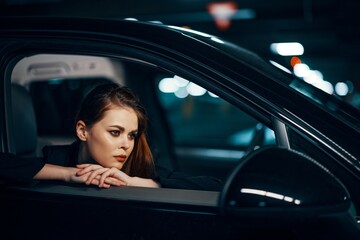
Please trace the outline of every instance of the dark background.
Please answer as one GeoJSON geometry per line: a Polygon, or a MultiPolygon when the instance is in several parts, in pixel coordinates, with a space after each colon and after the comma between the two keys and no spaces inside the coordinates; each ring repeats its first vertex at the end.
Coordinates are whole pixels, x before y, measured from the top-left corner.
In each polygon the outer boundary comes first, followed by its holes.
{"type": "Polygon", "coordinates": [[[334,86],[338,82],[351,82],[353,86],[352,92],[342,97],[360,109],[360,47],[360,1],[356,0],[231,0],[225,1],[193,0],[61,0],[2,0],[0,4],[0,16],[26,16],[30,15],[41,16],[60,16],[95,17],[121,19],[130,17],[146,21],[159,21],[165,24],[190,27],[189,28],[218,36],[254,51],[265,58],[274,60],[291,69],[290,62],[290,57],[280,57],[270,52],[270,43],[277,42],[295,41],[301,43],[305,50],[304,55],[300,56],[301,61],[307,64],[313,70],[317,70],[322,72],[324,80],[331,82],[334,86]],[[209,4],[215,2],[230,2],[237,5],[237,13],[231,18],[230,25],[227,29],[219,29],[216,25],[213,17],[208,11],[209,4]],[[250,18],[246,17],[249,12],[253,16],[250,18]]]}

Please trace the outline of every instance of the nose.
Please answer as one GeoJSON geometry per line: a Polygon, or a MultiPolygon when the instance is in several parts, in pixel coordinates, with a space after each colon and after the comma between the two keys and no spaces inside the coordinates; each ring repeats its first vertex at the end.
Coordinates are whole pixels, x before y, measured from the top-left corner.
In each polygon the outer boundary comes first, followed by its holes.
{"type": "Polygon", "coordinates": [[[127,150],[130,146],[130,141],[127,135],[124,134],[124,135],[120,137],[118,145],[118,148],[121,149],[127,150]]]}

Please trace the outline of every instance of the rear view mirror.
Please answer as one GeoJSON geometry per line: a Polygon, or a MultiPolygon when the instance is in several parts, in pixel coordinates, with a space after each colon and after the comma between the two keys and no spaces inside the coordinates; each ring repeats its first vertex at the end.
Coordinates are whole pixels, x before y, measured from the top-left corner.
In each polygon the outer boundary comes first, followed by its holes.
{"type": "Polygon", "coordinates": [[[302,221],[335,213],[344,212],[348,211],[351,203],[349,194],[341,182],[330,172],[314,160],[298,152],[287,149],[272,147],[267,147],[255,151],[249,154],[236,168],[229,177],[219,197],[219,204],[221,213],[226,217],[232,216],[249,222],[253,220],[258,223],[265,220],[268,223],[282,222],[302,221]]]}

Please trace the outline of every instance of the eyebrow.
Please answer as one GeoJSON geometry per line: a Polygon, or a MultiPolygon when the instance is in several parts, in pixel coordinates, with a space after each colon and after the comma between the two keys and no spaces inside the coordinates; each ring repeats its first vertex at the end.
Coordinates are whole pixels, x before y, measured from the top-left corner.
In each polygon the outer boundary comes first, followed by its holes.
{"type": "MultiPolygon", "coordinates": [[[[125,129],[124,127],[117,125],[111,125],[108,127],[113,127],[117,128],[122,131],[126,130],[125,129]]],[[[139,130],[137,129],[133,129],[135,130],[131,130],[130,132],[136,132],[139,130]]]]}

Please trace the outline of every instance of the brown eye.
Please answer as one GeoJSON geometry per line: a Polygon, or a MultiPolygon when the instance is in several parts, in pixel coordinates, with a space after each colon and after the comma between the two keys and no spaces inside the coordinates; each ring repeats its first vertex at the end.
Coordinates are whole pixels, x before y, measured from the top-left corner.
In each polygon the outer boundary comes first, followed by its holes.
{"type": "Polygon", "coordinates": [[[119,136],[120,135],[120,131],[118,130],[112,130],[110,131],[109,131],[112,136],[119,136]]]}
{"type": "Polygon", "coordinates": [[[132,140],[136,139],[138,137],[138,133],[131,133],[130,135],[129,133],[129,138],[132,140]]]}

